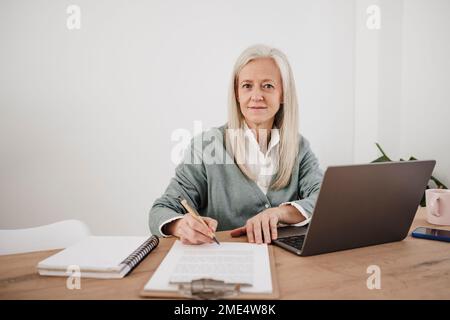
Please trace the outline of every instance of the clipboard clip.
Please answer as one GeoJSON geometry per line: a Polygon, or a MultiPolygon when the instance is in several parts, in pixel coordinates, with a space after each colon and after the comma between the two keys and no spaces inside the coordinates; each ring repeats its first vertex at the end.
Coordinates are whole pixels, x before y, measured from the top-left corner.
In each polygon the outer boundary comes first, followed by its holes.
{"type": "Polygon", "coordinates": [[[226,283],[221,280],[217,280],[209,278],[202,278],[193,280],[189,283],[179,283],[179,292],[182,296],[187,297],[193,299],[199,299],[214,300],[221,299],[229,297],[237,296],[240,292],[241,284],[226,283]]]}

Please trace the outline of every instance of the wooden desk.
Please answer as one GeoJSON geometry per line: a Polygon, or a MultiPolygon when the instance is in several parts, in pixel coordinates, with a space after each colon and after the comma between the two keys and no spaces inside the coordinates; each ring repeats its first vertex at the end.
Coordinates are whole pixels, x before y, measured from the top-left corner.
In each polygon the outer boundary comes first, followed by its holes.
{"type": "MultiPolygon", "coordinates": [[[[418,239],[408,236],[404,241],[308,257],[298,257],[275,246],[274,252],[281,299],[450,299],[450,243],[418,239]],[[366,272],[368,265],[378,265],[381,270],[381,289],[368,290],[366,283],[369,276],[366,272]]],[[[160,245],[128,276],[119,280],[81,279],[81,290],[66,290],[66,277],[43,277],[38,275],[35,267],[39,261],[59,251],[57,250],[4,256],[0,256],[0,299],[139,299],[139,293],[173,244],[174,238],[161,239],[160,245]]],[[[425,210],[421,207],[416,215],[411,231],[418,226],[430,226],[425,219],[425,210]]],[[[228,232],[218,232],[218,238],[222,241],[247,241],[244,237],[236,239],[230,238],[228,232]]],[[[449,230],[450,227],[438,227],[449,230]]]]}

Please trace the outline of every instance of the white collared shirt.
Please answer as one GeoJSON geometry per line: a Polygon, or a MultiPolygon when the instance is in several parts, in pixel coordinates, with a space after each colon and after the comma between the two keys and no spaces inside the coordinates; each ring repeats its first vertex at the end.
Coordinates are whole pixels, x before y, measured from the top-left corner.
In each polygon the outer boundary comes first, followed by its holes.
{"type": "MultiPolygon", "coordinates": [[[[278,129],[272,129],[270,142],[269,142],[266,153],[264,153],[257,141],[255,136],[244,120],[244,134],[246,141],[245,145],[246,149],[246,166],[250,171],[252,175],[256,178],[255,182],[263,193],[267,194],[269,186],[273,176],[278,171],[279,155],[279,144],[280,138],[278,129]]],[[[285,202],[279,205],[293,205],[305,218],[305,220],[293,225],[296,226],[303,226],[309,223],[311,219],[311,215],[298,204],[294,202],[285,202]]]]}

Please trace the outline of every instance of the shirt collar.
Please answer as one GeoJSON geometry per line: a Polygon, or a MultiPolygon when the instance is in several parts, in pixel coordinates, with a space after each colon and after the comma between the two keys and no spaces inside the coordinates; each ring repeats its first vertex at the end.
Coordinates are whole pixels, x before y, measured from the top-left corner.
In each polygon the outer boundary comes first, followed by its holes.
{"type": "MultiPolygon", "coordinates": [[[[271,130],[271,136],[269,144],[267,149],[267,153],[268,153],[272,150],[271,149],[278,145],[280,140],[279,129],[275,127],[271,130]]],[[[244,134],[247,139],[254,145],[257,145],[259,150],[259,145],[256,139],[256,138],[251,130],[248,126],[245,120],[244,121],[244,134]]]]}

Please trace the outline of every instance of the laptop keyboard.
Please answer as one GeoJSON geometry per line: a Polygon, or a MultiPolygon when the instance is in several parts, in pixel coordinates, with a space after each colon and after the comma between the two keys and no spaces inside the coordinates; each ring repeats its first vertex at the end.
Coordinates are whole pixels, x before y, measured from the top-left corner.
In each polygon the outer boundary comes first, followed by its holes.
{"type": "Polygon", "coordinates": [[[293,236],[284,238],[280,238],[277,240],[297,249],[301,250],[302,248],[305,237],[305,235],[300,235],[302,236],[293,236]]]}

